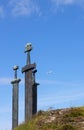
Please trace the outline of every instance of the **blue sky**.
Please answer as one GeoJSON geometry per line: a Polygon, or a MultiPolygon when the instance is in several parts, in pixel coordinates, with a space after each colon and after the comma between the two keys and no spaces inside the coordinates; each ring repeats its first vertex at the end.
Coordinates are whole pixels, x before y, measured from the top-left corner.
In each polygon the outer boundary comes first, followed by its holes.
{"type": "Polygon", "coordinates": [[[31,53],[31,59],[32,63],[36,62],[38,71],[36,75],[36,80],[41,84],[38,88],[38,110],[42,109],[46,110],[50,108],[56,109],[59,108],[63,108],[77,106],[84,106],[84,34],[84,0],[7,0],[3,1],[1,0],[0,3],[0,62],[0,119],[0,126],[1,130],[11,130],[12,100],[12,86],[10,83],[13,78],[14,73],[12,69],[14,65],[19,65],[18,76],[22,80],[19,86],[19,123],[24,122],[24,76],[21,72],[22,67],[26,64],[26,55],[24,52],[25,46],[27,42],[31,42],[33,46],[33,49],[31,53]]]}

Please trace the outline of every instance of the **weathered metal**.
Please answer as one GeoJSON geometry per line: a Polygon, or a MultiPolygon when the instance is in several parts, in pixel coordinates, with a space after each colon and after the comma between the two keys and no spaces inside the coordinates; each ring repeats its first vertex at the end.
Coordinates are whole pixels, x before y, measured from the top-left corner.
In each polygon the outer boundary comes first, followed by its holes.
{"type": "Polygon", "coordinates": [[[19,67],[18,66],[14,66],[13,70],[15,71],[14,78],[15,79],[11,81],[11,84],[13,84],[12,93],[12,130],[16,127],[18,126],[18,99],[19,87],[19,83],[21,80],[22,79],[17,79],[17,70],[19,67]]]}
{"type": "Polygon", "coordinates": [[[25,53],[27,53],[27,65],[31,63],[30,56],[30,52],[32,49],[32,44],[31,43],[27,43],[25,47],[25,53]]]}
{"type": "Polygon", "coordinates": [[[25,53],[28,52],[32,50],[32,44],[31,43],[27,43],[25,47],[25,53]]]}
{"type": "Polygon", "coordinates": [[[13,69],[15,72],[14,78],[17,79],[17,71],[19,68],[20,67],[15,65],[13,68],[13,69]]]}
{"type": "Polygon", "coordinates": [[[36,83],[35,76],[36,71],[37,72],[36,68],[33,72],[33,85],[32,89],[33,95],[33,115],[36,114],[37,110],[37,87],[39,84],[40,83],[36,83]]]}
{"type": "Polygon", "coordinates": [[[22,67],[22,72],[25,72],[25,121],[26,121],[32,118],[32,113],[33,109],[32,104],[33,104],[33,100],[32,93],[33,95],[32,90],[32,84],[33,86],[32,77],[32,71],[35,67],[37,65],[33,64],[29,64],[31,65],[28,65],[23,68],[22,67]]]}
{"type": "Polygon", "coordinates": [[[34,71],[36,67],[36,66],[35,62],[34,64],[31,64],[30,59],[30,51],[32,50],[32,46],[29,42],[29,44],[27,43],[25,51],[26,54],[27,52],[27,62],[26,67],[25,65],[22,69],[22,73],[25,72],[25,121],[29,120],[33,117],[31,116],[37,112],[37,86],[35,82],[35,77],[33,69],[34,71]]]}

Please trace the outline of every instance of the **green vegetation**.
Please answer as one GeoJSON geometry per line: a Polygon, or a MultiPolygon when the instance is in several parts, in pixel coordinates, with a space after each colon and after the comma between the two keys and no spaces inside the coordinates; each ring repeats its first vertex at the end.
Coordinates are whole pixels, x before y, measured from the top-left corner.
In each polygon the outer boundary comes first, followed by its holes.
{"type": "Polygon", "coordinates": [[[20,126],[15,129],[16,130],[84,130],[84,107],[79,107],[81,108],[75,108],[61,109],[55,110],[45,111],[41,111],[41,110],[32,118],[33,119],[29,121],[20,125],[20,126]]]}

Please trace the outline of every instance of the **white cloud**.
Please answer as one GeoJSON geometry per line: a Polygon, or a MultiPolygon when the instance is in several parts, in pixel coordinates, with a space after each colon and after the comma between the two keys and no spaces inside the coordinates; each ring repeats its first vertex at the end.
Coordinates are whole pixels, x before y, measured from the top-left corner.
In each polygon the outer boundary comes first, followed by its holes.
{"type": "MultiPolygon", "coordinates": [[[[10,85],[12,80],[13,80],[13,78],[7,77],[0,77],[0,85],[10,85]]],[[[22,77],[20,84],[20,85],[24,85],[24,79],[22,77]]]]}
{"type": "Polygon", "coordinates": [[[61,6],[74,5],[75,5],[79,6],[84,7],[84,0],[51,0],[51,1],[57,8],[61,6]]]}
{"type": "Polygon", "coordinates": [[[3,6],[0,6],[0,18],[3,18],[4,16],[4,11],[3,6]]]}
{"type": "Polygon", "coordinates": [[[69,106],[71,102],[75,105],[74,103],[77,101],[79,105],[79,100],[83,99],[84,98],[84,94],[82,93],[77,94],[79,93],[72,95],[58,95],[60,96],[54,95],[49,95],[51,96],[47,95],[44,97],[44,94],[43,97],[39,98],[38,101],[38,108],[41,109],[41,108],[46,109],[50,107],[50,106],[53,107],[58,107],[56,106],[60,107],[60,103],[62,107],[66,105],[66,106],[70,107],[69,106]]]}
{"type": "MultiPolygon", "coordinates": [[[[72,82],[69,82],[56,80],[54,79],[55,80],[42,79],[39,79],[35,80],[39,83],[41,84],[39,85],[59,85],[67,87],[66,86],[78,87],[82,86],[80,87],[84,86],[84,85],[83,81],[75,82],[76,83],[72,82]],[[81,84],[81,82],[82,82],[82,83],[81,84]]],[[[0,77],[0,85],[8,85],[12,83],[10,82],[14,79],[13,78],[9,77],[0,77]]],[[[25,78],[21,78],[21,80],[20,85],[24,85],[25,84],[24,79],[25,78]]]]}
{"type": "Polygon", "coordinates": [[[40,14],[39,13],[39,8],[37,4],[32,0],[10,0],[9,4],[11,7],[11,9],[12,15],[17,16],[26,15],[30,15],[34,13],[40,14]]]}
{"type": "Polygon", "coordinates": [[[74,0],[53,0],[51,1],[57,5],[63,5],[72,4],[76,1],[74,0]]]}
{"type": "MultiPolygon", "coordinates": [[[[82,86],[80,87],[84,86],[84,85],[83,81],[81,84],[81,81],[77,82],[74,83],[74,82],[61,81],[57,80],[54,79],[54,80],[40,79],[39,79],[36,81],[42,85],[56,85],[65,86],[65,87],[68,86],[74,87],[78,87],[82,86]]],[[[48,87],[49,87],[50,86],[48,86],[48,87]]]]}
{"type": "Polygon", "coordinates": [[[11,109],[9,105],[5,107],[0,107],[0,114],[6,113],[10,113],[11,111],[11,109]]]}
{"type": "Polygon", "coordinates": [[[11,80],[12,79],[7,77],[4,77],[0,78],[0,85],[6,85],[10,84],[11,80]]]}
{"type": "MultiPolygon", "coordinates": [[[[14,80],[12,78],[8,77],[1,77],[0,80],[0,85],[10,85],[12,80],[14,80]]],[[[22,83],[23,83],[23,82],[22,81],[22,83]]]]}

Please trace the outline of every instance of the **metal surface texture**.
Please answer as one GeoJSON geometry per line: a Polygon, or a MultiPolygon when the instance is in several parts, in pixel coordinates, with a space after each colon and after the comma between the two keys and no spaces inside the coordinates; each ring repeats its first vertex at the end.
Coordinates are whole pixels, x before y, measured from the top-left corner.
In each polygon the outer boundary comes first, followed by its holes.
{"type": "Polygon", "coordinates": [[[32,117],[32,108],[33,110],[32,106],[32,102],[33,100],[32,97],[33,99],[32,94],[32,71],[30,70],[27,72],[25,72],[25,121],[28,120],[30,120],[32,117]]]}
{"type": "Polygon", "coordinates": [[[32,50],[32,44],[31,43],[27,43],[25,47],[25,53],[28,52],[32,50]]]}
{"type": "Polygon", "coordinates": [[[12,93],[12,130],[16,127],[18,126],[18,99],[19,87],[19,83],[21,80],[22,79],[17,79],[17,69],[20,67],[16,66],[17,67],[14,66],[13,70],[15,71],[14,78],[15,79],[11,81],[12,86],[13,84],[12,93]]]}
{"type": "Polygon", "coordinates": [[[32,89],[33,95],[33,115],[36,114],[37,110],[37,87],[39,84],[40,83],[36,83],[35,74],[37,72],[36,68],[33,72],[33,85],[32,89]]]}
{"type": "Polygon", "coordinates": [[[30,59],[31,61],[30,56],[30,52],[32,49],[32,45],[31,44],[27,44],[26,49],[26,51],[25,51],[27,54],[27,62],[26,67],[25,65],[22,69],[22,73],[25,72],[25,121],[30,120],[32,118],[33,114],[35,114],[37,111],[37,84],[35,84],[35,74],[34,69],[36,68],[36,64],[34,63],[35,64],[31,64],[30,59]]]}
{"type": "Polygon", "coordinates": [[[22,72],[25,72],[25,121],[30,120],[32,118],[33,112],[33,89],[32,91],[33,85],[33,81],[32,74],[32,70],[35,69],[36,65],[32,64],[28,65],[26,65],[26,66],[22,68],[22,72]]]}

